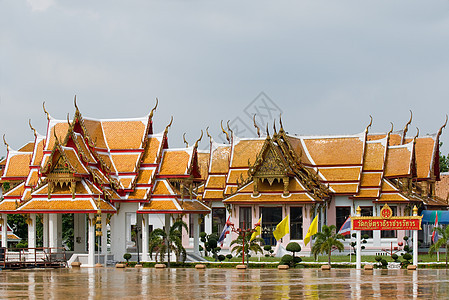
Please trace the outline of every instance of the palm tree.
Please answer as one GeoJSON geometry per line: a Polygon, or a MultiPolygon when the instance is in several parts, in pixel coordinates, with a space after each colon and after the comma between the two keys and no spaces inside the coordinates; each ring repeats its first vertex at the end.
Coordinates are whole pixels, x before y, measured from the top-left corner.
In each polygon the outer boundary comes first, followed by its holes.
{"type": "MultiPolygon", "coordinates": [[[[149,246],[150,258],[152,258],[152,254],[155,250],[156,254],[156,262],[157,260],[157,256],[159,253],[161,261],[163,261],[163,257],[165,253],[169,250],[174,251],[176,255],[176,261],[178,262],[182,256],[182,261],[185,261],[186,255],[186,251],[182,244],[182,229],[188,230],[187,224],[181,220],[176,220],[169,230],[168,237],[166,232],[160,228],[156,229],[151,233],[150,238],[149,246]]],[[[170,258],[168,255],[168,262],[170,262],[170,258]]]]}
{"type": "Polygon", "coordinates": [[[336,226],[334,225],[327,226],[323,225],[321,232],[316,233],[315,243],[312,247],[312,252],[316,261],[318,254],[328,253],[328,264],[331,265],[331,254],[334,249],[338,249],[340,252],[344,249],[344,245],[338,240],[343,239],[344,241],[344,236],[336,233],[336,226]]]}
{"type": "Polygon", "coordinates": [[[446,263],[446,268],[448,268],[448,258],[449,238],[449,226],[448,226],[444,229],[443,229],[439,227],[435,227],[434,230],[438,232],[439,237],[436,243],[433,244],[429,249],[429,254],[433,253],[437,251],[443,246],[445,247],[446,251],[445,255],[446,263]]]}
{"type": "MultiPolygon", "coordinates": [[[[250,251],[252,251],[256,253],[263,253],[263,251],[260,245],[264,243],[264,240],[261,238],[256,238],[252,240],[251,239],[251,234],[246,234],[245,237],[245,242],[244,246],[245,250],[245,254],[247,258],[247,264],[249,260],[249,259],[248,255],[250,251]]],[[[237,239],[233,240],[230,245],[231,247],[235,245],[231,250],[231,252],[236,252],[238,256],[239,255],[242,255],[243,245],[243,237],[238,235],[237,239]]]]}

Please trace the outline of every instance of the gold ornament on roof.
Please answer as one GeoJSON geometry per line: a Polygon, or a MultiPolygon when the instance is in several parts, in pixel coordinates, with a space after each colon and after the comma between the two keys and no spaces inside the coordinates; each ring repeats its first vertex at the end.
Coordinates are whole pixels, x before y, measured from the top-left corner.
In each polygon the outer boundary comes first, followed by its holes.
{"type": "Polygon", "coordinates": [[[222,132],[226,135],[226,139],[230,144],[230,140],[229,135],[224,129],[223,126],[222,122],[223,124],[223,120],[221,120],[221,126],[222,132]]]}
{"type": "Polygon", "coordinates": [[[43,101],[43,108],[45,115],[46,113],[47,119],[48,120],[50,120],[50,116],[45,107],[45,101],[43,101]]]}
{"type": "Polygon", "coordinates": [[[8,143],[7,143],[5,138],[5,134],[3,134],[3,139],[4,143],[9,151],[9,147],[10,148],[8,143]]]}
{"type": "Polygon", "coordinates": [[[185,138],[186,133],[184,133],[183,136],[183,141],[186,145],[186,147],[187,149],[189,145],[185,138]]]}
{"type": "Polygon", "coordinates": [[[439,138],[440,134],[441,136],[442,130],[446,127],[448,120],[448,115],[446,115],[446,119],[445,122],[440,128],[437,134],[437,138],[439,138]]]}
{"type": "Polygon", "coordinates": [[[76,100],[76,94],[74,97],[74,105],[77,111],[79,111],[76,100]]]}
{"type": "Polygon", "coordinates": [[[33,130],[35,137],[37,137],[37,133],[35,128],[33,127],[31,123],[31,119],[29,119],[29,125],[31,129],[32,130],[33,130]]]}
{"type": "Polygon", "coordinates": [[[231,140],[233,137],[233,133],[232,129],[231,129],[229,124],[230,122],[230,120],[228,120],[227,123],[227,128],[231,134],[231,140]]]}
{"type": "Polygon", "coordinates": [[[151,111],[149,117],[149,119],[152,119],[154,112],[156,109],[158,105],[158,99],[156,96],[156,103],[154,107],[151,111]]]}
{"type": "Polygon", "coordinates": [[[197,148],[198,147],[198,143],[202,140],[203,134],[203,130],[201,130],[201,134],[199,139],[195,142],[194,148],[197,148]]]}
{"type": "Polygon", "coordinates": [[[281,118],[279,120],[280,128],[279,132],[283,132],[284,131],[281,117],[282,115],[282,114],[281,112],[279,117],[281,118]]]}
{"type": "Polygon", "coordinates": [[[171,126],[173,121],[173,116],[171,116],[171,118],[170,122],[166,127],[164,131],[165,136],[168,132],[168,130],[171,126]]]}
{"type": "Polygon", "coordinates": [[[410,111],[410,118],[408,122],[406,124],[403,130],[403,142],[405,139],[405,137],[408,130],[408,128],[412,121],[412,117],[413,115],[412,110],[408,110],[410,111]]]}
{"type": "Polygon", "coordinates": [[[258,137],[260,137],[260,129],[257,124],[255,120],[256,114],[253,115],[253,121],[255,129],[256,127],[258,137]]]}
{"type": "Polygon", "coordinates": [[[272,135],[276,135],[276,124],[275,126],[276,122],[274,118],[273,128],[274,130],[274,134],[272,135]]]}
{"type": "Polygon", "coordinates": [[[391,126],[391,128],[389,132],[388,133],[389,136],[393,131],[394,126],[393,122],[390,122],[391,126]]]}
{"type": "Polygon", "coordinates": [[[206,129],[206,133],[210,140],[211,143],[212,139],[212,138],[208,131],[209,125],[206,129]]]}
{"type": "Polygon", "coordinates": [[[370,115],[369,114],[370,120],[370,122],[367,126],[365,130],[366,133],[368,133],[369,128],[372,126],[373,120],[372,116],[370,115]]]}

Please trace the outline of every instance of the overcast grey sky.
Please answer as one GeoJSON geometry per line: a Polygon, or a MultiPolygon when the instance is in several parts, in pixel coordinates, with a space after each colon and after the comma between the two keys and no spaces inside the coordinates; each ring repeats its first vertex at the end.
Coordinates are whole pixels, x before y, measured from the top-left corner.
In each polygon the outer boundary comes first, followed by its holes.
{"type": "MultiPolygon", "coordinates": [[[[219,140],[220,120],[239,120],[252,128],[251,120],[243,110],[257,106],[253,100],[263,91],[283,112],[284,128],[291,133],[312,135],[357,133],[363,131],[372,115],[374,119],[372,132],[387,132],[392,121],[397,129],[402,129],[409,117],[409,108],[414,112],[411,134],[419,127],[421,134],[437,132],[449,110],[449,1],[378,1],[114,1],[0,0],[0,133],[5,133],[10,146],[16,149],[34,136],[28,126],[28,118],[40,133],[44,133],[46,121],[42,108],[43,100],[52,117],[63,119],[74,113],[73,98],[77,94],[79,107],[84,116],[103,118],[138,117],[148,114],[157,96],[160,101],[154,119],[155,131],[162,131],[173,114],[174,122],[169,137],[170,146],[183,146],[182,135],[186,131],[187,140],[192,144],[207,125],[215,138],[219,140]]],[[[444,154],[449,152],[449,127],[442,137],[444,154]]],[[[1,146],[0,155],[6,155],[6,148],[1,146]]]]}

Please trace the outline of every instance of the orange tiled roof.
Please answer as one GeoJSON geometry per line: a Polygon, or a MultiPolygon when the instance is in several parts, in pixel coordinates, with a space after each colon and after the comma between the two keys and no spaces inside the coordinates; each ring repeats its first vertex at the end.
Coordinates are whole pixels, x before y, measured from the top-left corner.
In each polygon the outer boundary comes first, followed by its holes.
{"type": "Polygon", "coordinates": [[[25,188],[25,183],[23,182],[13,188],[3,195],[3,197],[13,197],[16,199],[20,199],[24,192],[25,188]]]}
{"type": "Polygon", "coordinates": [[[57,120],[52,119],[50,122],[49,126],[49,130],[47,133],[45,149],[48,150],[52,150],[55,144],[55,131],[57,137],[59,141],[63,141],[67,134],[67,133],[69,126],[67,122],[68,121],[57,120]]]}
{"type": "Polygon", "coordinates": [[[430,178],[431,169],[434,158],[435,144],[436,144],[434,136],[426,136],[424,137],[419,137],[416,139],[415,152],[415,156],[417,176],[420,179],[430,178]]]}
{"type": "Polygon", "coordinates": [[[381,187],[382,173],[378,172],[375,173],[363,173],[362,175],[361,186],[364,187],[381,187]]]}
{"type": "Polygon", "coordinates": [[[29,172],[29,165],[31,160],[32,152],[25,152],[9,151],[8,156],[8,161],[5,168],[2,178],[3,181],[9,177],[27,177],[29,172]]]}
{"type": "Polygon", "coordinates": [[[192,152],[193,148],[187,148],[184,150],[164,150],[161,166],[159,171],[159,175],[187,175],[187,171],[191,160],[192,152]]]}
{"type": "Polygon", "coordinates": [[[445,172],[447,173],[440,173],[440,181],[437,181],[435,187],[435,195],[440,198],[443,199],[447,199],[449,195],[449,172],[445,172]]]}
{"type": "Polygon", "coordinates": [[[248,177],[248,168],[244,169],[230,169],[228,174],[226,182],[229,183],[235,184],[237,181],[238,180],[241,184],[241,176],[245,181],[248,177]]]}
{"type": "Polygon", "coordinates": [[[336,194],[351,194],[353,195],[358,193],[358,183],[343,183],[345,184],[330,183],[329,185],[332,190],[335,191],[336,194]]]}
{"type": "Polygon", "coordinates": [[[140,154],[112,154],[111,157],[114,163],[116,169],[119,173],[128,172],[136,172],[136,168],[138,161],[140,158],[140,154]]]}
{"type": "Polygon", "coordinates": [[[353,197],[356,198],[362,198],[360,199],[367,198],[378,198],[380,193],[380,191],[379,189],[371,188],[360,188],[360,190],[358,194],[353,197]]]}
{"type": "Polygon", "coordinates": [[[170,185],[167,180],[163,179],[159,180],[156,180],[153,191],[152,192],[153,195],[174,195],[174,193],[170,186],[170,185]]]}
{"type": "Polygon", "coordinates": [[[216,189],[224,189],[224,188],[226,184],[226,179],[225,175],[212,175],[210,176],[209,176],[207,181],[206,182],[206,188],[209,189],[209,188],[216,189]]]}
{"type": "Polygon", "coordinates": [[[260,193],[259,196],[255,197],[251,194],[238,193],[227,198],[223,202],[228,204],[235,203],[285,203],[308,202],[315,202],[316,200],[312,197],[306,193],[294,194],[293,193],[286,197],[284,197],[281,193],[275,194],[260,193]]]}
{"type": "Polygon", "coordinates": [[[362,134],[345,137],[325,137],[321,138],[317,137],[311,137],[303,138],[303,141],[312,160],[315,165],[357,165],[362,164],[364,151],[365,139],[364,133],[362,134]]]}
{"type": "Polygon", "coordinates": [[[208,176],[209,164],[210,157],[210,153],[208,152],[204,152],[198,151],[197,155],[198,159],[198,164],[202,180],[206,180],[208,176]]]}
{"type": "Polygon", "coordinates": [[[225,174],[228,172],[229,168],[229,163],[231,151],[231,146],[229,145],[222,145],[214,144],[215,146],[216,147],[212,149],[211,161],[210,159],[209,173],[216,173],[225,174]]]}
{"type": "Polygon", "coordinates": [[[70,164],[73,168],[75,172],[76,173],[81,174],[85,174],[85,175],[89,174],[89,172],[84,165],[76,152],[73,148],[65,147],[61,147],[70,164]]]}
{"type": "Polygon", "coordinates": [[[230,166],[234,168],[248,168],[248,159],[252,163],[254,163],[257,156],[265,143],[265,138],[253,139],[242,139],[234,138],[234,143],[232,146],[232,153],[231,162],[230,166]]]}
{"type": "Polygon", "coordinates": [[[33,152],[35,144],[33,143],[35,142],[28,142],[28,143],[24,145],[20,148],[19,149],[18,151],[21,152],[33,152]]]}
{"type": "Polygon", "coordinates": [[[370,170],[368,171],[380,171],[384,169],[385,158],[386,150],[386,144],[387,140],[386,138],[379,141],[373,142],[367,142],[366,146],[365,155],[363,166],[364,171],[370,170]]]}
{"type": "Polygon", "coordinates": [[[149,119],[142,119],[140,120],[125,120],[103,121],[101,122],[104,135],[109,149],[136,149],[141,148],[143,139],[145,135],[146,129],[146,123],[149,119]]]}
{"type": "Polygon", "coordinates": [[[127,198],[129,200],[145,200],[147,199],[148,189],[144,188],[137,188],[139,189],[135,189],[131,194],[130,192],[127,198]]]}
{"type": "Polygon", "coordinates": [[[409,199],[399,193],[381,193],[381,195],[379,199],[377,200],[380,202],[409,202],[409,199]]]}
{"type": "Polygon", "coordinates": [[[144,152],[142,160],[142,163],[147,164],[153,164],[157,162],[157,159],[162,145],[162,141],[163,135],[161,134],[157,134],[159,135],[153,135],[149,138],[148,139],[144,152]]]}
{"type": "MultiPolygon", "coordinates": [[[[57,199],[51,198],[53,199],[33,199],[20,206],[18,210],[24,212],[29,212],[60,211],[65,212],[70,211],[75,212],[79,211],[83,212],[88,211],[95,213],[97,212],[97,207],[96,202],[92,199],[57,199]]],[[[102,212],[115,212],[115,208],[110,204],[102,200],[101,199],[100,206],[102,212]]]]}
{"type": "Polygon", "coordinates": [[[413,143],[399,146],[390,146],[388,149],[384,177],[395,177],[406,176],[411,175],[411,170],[413,147],[413,143]]]}
{"type": "Polygon", "coordinates": [[[340,181],[356,181],[360,180],[361,167],[342,167],[340,168],[319,168],[319,172],[325,177],[327,181],[333,181],[331,182],[340,181]]]}
{"type": "Polygon", "coordinates": [[[91,139],[92,142],[95,143],[95,147],[105,149],[107,148],[107,145],[106,145],[102,127],[100,121],[92,119],[87,118],[83,118],[83,123],[86,128],[87,132],[87,133],[91,139]]]}
{"type": "Polygon", "coordinates": [[[223,197],[223,191],[221,190],[205,190],[203,197],[203,199],[222,199],[223,197]]]}
{"type": "Polygon", "coordinates": [[[6,213],[17,210],[16,209],[16,201],[14,200],[8,199],[4,199],[4,200],[0,202],[0,212],[5,213],[6,213]]]}

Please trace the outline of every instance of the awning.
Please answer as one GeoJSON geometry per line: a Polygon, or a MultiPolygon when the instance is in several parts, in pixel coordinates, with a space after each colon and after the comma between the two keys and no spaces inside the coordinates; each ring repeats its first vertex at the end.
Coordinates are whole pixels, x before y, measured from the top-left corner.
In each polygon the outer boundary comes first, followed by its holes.
{"type": "Polygon", "coordinates": [[[433,224],[435,223],[436,213],[438,213],[438,223],[441,224],[449,224],[449,211],[444,211],[438,210],[440,211],[423,210],[422,213],[423,218],[422,219],[422,224],[433,224]]]}

